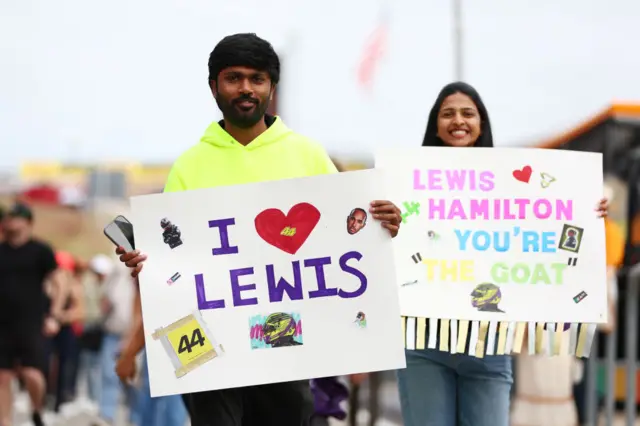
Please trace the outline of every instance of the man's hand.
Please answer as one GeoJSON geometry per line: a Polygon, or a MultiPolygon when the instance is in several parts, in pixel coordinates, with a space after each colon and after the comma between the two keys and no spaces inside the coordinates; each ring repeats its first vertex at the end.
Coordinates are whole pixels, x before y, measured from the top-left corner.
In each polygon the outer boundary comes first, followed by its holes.
{"type": "Polygon", "coordinates": [[[136,373],[136,361],[135,356],[128,355],[123,351],[119,356],[116,365],[116,373],[120,379],[124,384],[130,384],[134,378],[136,373]]]}
{"type": "Polygon", "coordinates": [[[374,219],[380,220],[382,222],[382,226],[388,230],[392,238],[396,236],[398,233],[401,221],[401,211],[392,202],[385,200],[376,200],[371,202],[371,207],[369,211],[373,214],[374,219]]]}
{"type": "Polygon", "coordinates": [[[139,250],[135,250],[130,252],[125,251],[124,247],[120,246],[116,248],[116,254],[120,255],[119,260],[124,263],[127,267],[132,268],[131,276],[135,278],[138,276],[141,271],[143,266],[142,262],[147,259],[146,255],[141,254],[139,250]]]}

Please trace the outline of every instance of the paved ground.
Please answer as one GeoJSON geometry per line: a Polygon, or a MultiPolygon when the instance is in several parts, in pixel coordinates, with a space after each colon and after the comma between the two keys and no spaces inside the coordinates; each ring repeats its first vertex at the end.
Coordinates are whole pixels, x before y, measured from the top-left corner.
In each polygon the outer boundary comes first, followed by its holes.
{"type": "MultiPolygon", "coordinates": [[[[44,419],[47,426],[92,426],[95,419],[96,408],[86,399],[81,399],[65,405],[57,416],[50,412],[45,412],[44,419]]],[[[399,402],[396,384],[392,377],[387,376],[380,390],[380,402],[381,418],[374,426],[402,426],[399,408],[399,402]]],[[[24,393],[18,393],[14,405],[16,414],[14,426],[31,426],[29,411],[30,413],[28,396],[24,393]]],[[[361,392],[361,399],[362,407],[358,415],[358,426],[369,426],[369,413],[366,408],[368,398],[366,386],[361,392]]],[[[127,412],[125,407],[121,407],[117,422],[114,426],[128,426],[127,420],[127,412]]],[[[613,426],[625,426],[624,417],[619,414],[613,426]]],[[[331,422],[331,426],[346,426],[346,422],[331,422]]],[[[636,419],[635,426],[640,426],[640,419],[636,419]]],[[[599,425],[605,426],[604,420],[599,425]]]]}
{"type": "MultiPolygon", "coordinates": [[[[95,412],[95,408],[90,406],[87,401],[76,401],[62,407],[61,412],[57,415],[51,412],[45,413],[44,418],[46,426],[92,426],[94,421],[96,421],[95,412]]],[[[29,416],[29,407],[28,396],[22,392],[16,399],[16,415],[15,426],[32,426],[29,416]]],[[[401,422],[384,419],[380,419],[375,426],[401,426],[401,422]]],[[[369,413],[365,410],[361,410],[358,417],[359,424],[364,425],[368,425],[369,413]]],[[[126,419],[126,411],[123,406],[118,421],[115,426],[128,426],[126,419]]],[[[346,426],[346,422],[333,421],[330,426],[346,426]]]]}
{"type": "MultiPolygon", "coordinates": [[[[44,419],[47,426],[92,426],[96,419],[95,415],[97,408],[85,397],[71,403],[63,405],[59,413],[45,412],[44,419]]],[[[393,380],[384,383],[380,391],[380,400],[382,417],[374,426],[401,426],[397,389],[393,380]]],[[[14,426],[31,426],[30,415],[30,405],[27,393],[21,392],[16,397],[14,405],[15,409],[15,419],[14,426]]],[[[358,425],[367,426],[370,416],[368,410],[364,408],[358,411],[358,425]]],[[[126,408],[122,406],[115,426],[128,426],[126,408]]],[[[367,391],[365,386],[361,393],[362,405],[366,408],[367,391]]],[[[347,422],[333,421],[330,426],[346,426],[347,422]]],[[[81,388],[79,393],[84,394],[81,388]]]]}

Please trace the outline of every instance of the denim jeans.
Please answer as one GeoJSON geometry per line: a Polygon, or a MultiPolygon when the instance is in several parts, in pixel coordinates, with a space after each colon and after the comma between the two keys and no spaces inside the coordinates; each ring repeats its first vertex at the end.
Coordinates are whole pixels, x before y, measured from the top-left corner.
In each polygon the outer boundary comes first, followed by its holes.
{"type": "Polygon", "coordinates": [[[406,350],[407,368],[398,371],[399,386],[403,417],[405,426],[509,426],[510,391],[513,382],[512,361],[509,356],[488,356],[477,358],[461,354],[453,354],[432,349],[406,350]]]}
{"type": "Polygon", "coordinates": [[[101,389],[99,401],[99,414],[102,419],[113,423],[119,406],[121,396],[126,392],[127,401],[135,400],[137,391],[131,386],[123,386],[118,377],[115,371],[116,361],[116,357],[119,351],[120,347],[121,336],[113,334],[104,334],[103,341],[100,353],[101,389]]]}
{"type": "Polygon", "coordinates": [[[180,394],[161,397],[151,398],[150,393],[150,389],[149,378],[146,354],[143,354],[140,379],[140,387],[137,396],[136,408],[132,410],[131,421],[132,424],[142,426],[185,426],[187,419],[187,412],[180,394]]]}
{"type": "Polygon", "coordinates": [[[82,369],[86,377],[88,393],[88,396],[91,401],[98,403],[100,399],[101,391],[101,375],[100,356],[100,352],[95,351],[83,350],[80,355],[80,361],[82,365],[82,369]]]}

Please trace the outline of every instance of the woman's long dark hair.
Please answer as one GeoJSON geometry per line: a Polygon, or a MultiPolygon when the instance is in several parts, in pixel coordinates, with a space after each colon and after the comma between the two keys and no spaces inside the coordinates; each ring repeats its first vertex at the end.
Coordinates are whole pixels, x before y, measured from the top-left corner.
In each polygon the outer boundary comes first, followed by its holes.
{"type": "Polygon", "coordinates": [[[454,82],[443,87],[438,96],[430,112],[427,127],[422,146],[445,146],[443,142],[437,135],[437,121],[439,112],[442,104],[447,97],[456,93],[461,93],[470,97],[475,104],[480,115],[481,125],[481,133],[473,147],[493,147],[493,143],[491,127],[488,112],[478,92],[469,84],[462,82],[454,82]]]}

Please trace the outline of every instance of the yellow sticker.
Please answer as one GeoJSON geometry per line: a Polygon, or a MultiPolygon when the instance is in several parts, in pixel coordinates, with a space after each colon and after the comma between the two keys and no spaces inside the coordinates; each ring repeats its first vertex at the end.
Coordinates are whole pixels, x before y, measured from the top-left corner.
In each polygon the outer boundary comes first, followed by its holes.
{"type": "Polygon", "coordinates": [[[178,357],[182,365],[188,364],[205,353],[214,350],[210,340],[204,337],[204,332],[198,323],[194,318],[185,324],[167,333],[167,337],[178,357]]]}
{"type": "Polygon", "coordinates": [[[171,359],[175,369],[176,377],[181,377],[204,363],[221,355],[224,351],[221,345],[216,342],[203,320],[199,311],[198,311],[154,332],[152,337],[156,340],[161,340],[164,348],[171,359]]]}

